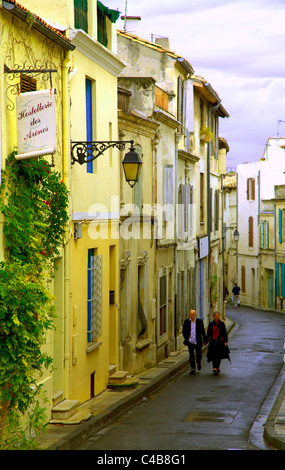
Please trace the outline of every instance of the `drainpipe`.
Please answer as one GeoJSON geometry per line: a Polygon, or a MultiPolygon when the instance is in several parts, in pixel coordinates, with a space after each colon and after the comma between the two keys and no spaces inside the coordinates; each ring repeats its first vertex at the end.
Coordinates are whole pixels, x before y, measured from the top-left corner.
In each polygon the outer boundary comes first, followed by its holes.
{"type": "MultiPolygon", "coordinates": [[[[210,242],[211,233],[210,226],[211,228],[210,211],[210,149],[211,147],[209,143],[207,145],[207,231],[209,251],[208,254],[208,286],[209,306],[209,310],[207,311],[211,312],[211,240],[210,242]]],[[[217,104],[214,107],[210,108],[209,113],[210,115],[217,111],[221,103],[220,99],[217,104]]],[[[211,118],[210,121],[211,123],[211,118]]]]}
{"type": "Polygon", "coordinates": [[[274,301],[275,309],[277,309],[277,282],[280,280],[278,279],[277,281],[277,259],[276,232],[276,201],[274,204],[274,301]]]}
{"type": "Polygon", "coordinates": [[[178,242],[177,225],[177,215],[178,193],[178,146],[181,135],[180,133],[176,133],[175,136],[175,177],[174,175],[175,181],[175,190],[174,213],[174,231],[175,231],[174,235],[175,239],[174,252],[174,268],[175,278],[174,283],[175,289],[174,296],[175,300],[174,305],[174,326],[175,348],[175,352],[177,349],[177,335],[178,331],[177,327],[178,323],[177,300],[177,275],[178,271],[177,266],[177,246],[178,242]]]}
{"type": "MultiPolygon", "coordinates": [[[[62,73],[62,94],[63,98],[62,105],[63,109],[62,114],[63,144],[63,179],[70,193],[70,128],[69,103],[68,67],[71,56],[71,52],[67,51],[63,62],[62,73]]],[[[67,239],[64,246],[64,392],[65,398],[69,398],[69,386],[70,364],[70,351],[69,328],[69,297],[70,263],[69,256],[70,258],[69,241],[69,233],[67,232],[67,239]]]]}

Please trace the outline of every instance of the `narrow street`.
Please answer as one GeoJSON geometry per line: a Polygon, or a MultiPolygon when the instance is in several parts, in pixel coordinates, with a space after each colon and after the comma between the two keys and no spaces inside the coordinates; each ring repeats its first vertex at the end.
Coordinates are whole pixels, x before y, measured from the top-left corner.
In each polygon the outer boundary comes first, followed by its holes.
{"type": "Polygon", "coordinates": [[[221,362],[221,376],[213,376],[211,366],[203,356],[202,370],[194,376],[189,376],[189,370],[185,369],[178,378],[168,383],[154,394],[130,409],[119,419],[92,436],[82,444],[78,450],[218,450],[239,449],[244,450],[271,449],[265,444],[259,447],[253,444],[249,437],[249,433],[263,403],[283,364],[284,347],[284,332],[285,320],[282,314],[240,307],[227,309],[227,316],[236,322],[236,327],[230,337],[229,344],[231,355],[231,364],[228,360],[221,362]]]}

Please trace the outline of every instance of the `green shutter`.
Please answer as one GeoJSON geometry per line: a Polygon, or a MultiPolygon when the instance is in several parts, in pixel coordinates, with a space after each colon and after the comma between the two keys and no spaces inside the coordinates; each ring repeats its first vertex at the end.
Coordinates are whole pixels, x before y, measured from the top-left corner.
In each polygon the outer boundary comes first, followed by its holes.
{"type": "Polygon", "coordinates": [[[281,294],[284,299],[285,296],[285,265],[283,262],[282,265],[282,292],[281,294]]]}
{"type": "Polygon", "coordinates": [[[276,296],[279,296],[280,295],[279,290],[279,263],[276,263],[276,296]]]}
{"type": "Polygon", "coordinates": [[[261,221],[261,248],[264,248],[264,221],[261,221]]]}
{"type": "Polygon", "coordinates": [[[77,29],[81,29],[88,33],[88,0],[74,0],[74,20],[75,28],[77,29]]]}
{"type": "Polygon", "coordinates": [[[269,221],[267,221],[269,220],[265,221],[266,226],[265,235],[265,248],[267,248],[268,250],[269,246],[269,221]]]}

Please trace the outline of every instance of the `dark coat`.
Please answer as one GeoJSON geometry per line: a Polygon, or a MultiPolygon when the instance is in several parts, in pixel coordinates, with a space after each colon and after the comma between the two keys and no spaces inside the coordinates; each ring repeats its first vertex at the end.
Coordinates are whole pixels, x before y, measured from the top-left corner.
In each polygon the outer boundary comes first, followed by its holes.
{"type": "Polygon", "coordinates": [[[224,322],[220,321],[219,324],[219,336],[217,340],[213,340],[212,337],[213,328],[214,322],[209,323],[207,333],[207,341],[209,344],[207,355],[207,359],[210,363],[215,357],[219,356],[220,359],[228,359],[230,362],[230,357],[229,355],[230,351],[228,347],[224,344],[228,342],[228,337],[226,327],[224,322]]]}
{"type": "MultiPolygon", "coordinates": [[[[197,345],[198,347],[202,347],[203,342],[206,343],[206,335],[203,322],[202,319],[196,318],[196,339],[197,345]]],[[[189,340],[191,332],[191,321],[189,318],[184,321],[183,328],[184,345],[188,345],[189,344],[189,340]]]]}

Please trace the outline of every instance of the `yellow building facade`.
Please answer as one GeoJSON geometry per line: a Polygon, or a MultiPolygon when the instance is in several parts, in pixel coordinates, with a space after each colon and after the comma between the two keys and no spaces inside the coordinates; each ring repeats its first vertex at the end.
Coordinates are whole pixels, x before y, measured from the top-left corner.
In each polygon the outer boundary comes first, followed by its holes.
{"type": "MultiPolygon", "coordinates": [[[[56,72],[52,76],[52,85],[56,90],[57,152],[54,156],[56,169],[61,172],[69,191],[69,224],[61,257],[55,260],[56,267],[54,285],[55,304],[56,310],[55,329],[48,340],[48,347],[53,358],[53,370],[45,380],[51,409],[53,396],[60,392],[63,398],[83,402],[105,390],[109,379],[109,370],[118,368],[119,360],[118,322],[119,276],[119,230],[120,151],[115,147],[107,150],[96,160],[80,165],[77,159],[77,148],[71,151],[73,142],[100,141],[118,141],[117,100],[117,77],[125,65],[117,58],[115,23],[119,13],[109,9],[95,0],[85,1],[86,10],[82,12],[78,3],[71,0],[63,2],[52,1],[48,3],[26,0],[24,7],[8,1],[10,12],[3,10],[1,57],[1,67],[15,68],[27,58],[28,65],[49,63],[56,72]],[[57,42],[47,39],[46,33],[57,38],[57,42]],[[25,23],[26,18],[31,18],[32,25],[25,23]],[[34,30],[40,23],[41,33],[34,30]]],[[[11,98],[1,86],[1,154],[3,164],[7,154],[14,146],[16,137],[15,114],[7,111],[11,98]]],[[[39,88],[45,86],[39,77],[39,88]]],[[[1,73],[1,85],[6,81],[1,73]]]]}
{"type": "MultiPolygon", "coordinates": [[[[64,83],[64,59],[74,47],[70,41],[40,18],[29,14],[23,6],[7,1],[0,9],[1,58],[0,71],[1,88],[0,103],[0,112],[1,130],[0,139],[1,161],[1,169],[5,169],[7,155],[17,146],[16,96],[21,93],[55,88],[56,151],[51,158],[49,154],[45,157],[57,172],[63,176],[66,168],[66,150],[64,142],[64,137],[66,130],[63,119],[64,113],[63,103],[66,98],[64,83]]],[[[51,286],[52,292],[55,296],[56,320],[56,325],[60,327],[59,330],[48,332],[45,348],[45,352],[54,359],[55,363],[60,363],[64,356],[64,336],[61,328],[61,324],[66,316],[66,299],[64,287],[65,279],[68,275],[65,270],[66,264],[66,251],[62,245],[59,256],[55,259],[56,271],[51,286]]],[[[63,367],[59,376],[51,370],[45,371],[40,380],[46,390],[49,403],[47,411],[50,411],[53,395],[62,379],[63,367]]],[[[1,260],[4,256],[3,235],[1,222],[1,260]]]]}

